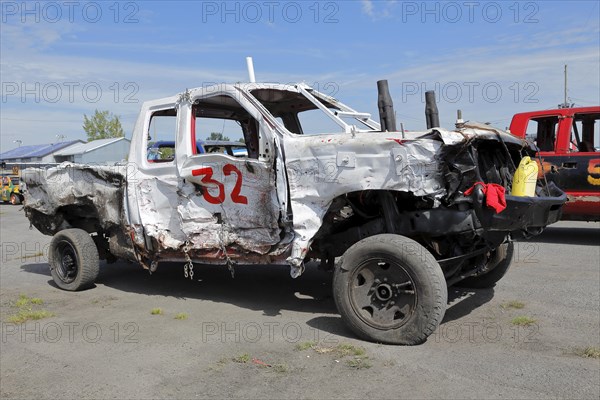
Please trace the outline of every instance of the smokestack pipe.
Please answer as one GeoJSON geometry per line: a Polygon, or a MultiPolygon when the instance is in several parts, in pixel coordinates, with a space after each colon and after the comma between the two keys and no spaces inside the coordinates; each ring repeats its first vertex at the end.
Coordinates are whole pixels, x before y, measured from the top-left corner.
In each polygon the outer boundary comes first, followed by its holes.
{"type": "Polygon", "coordinates": [[[392,99],[389,92],[388,80],[381,80],[377,81],[378,95],[378,106],[380,117],[381,131],[396,131],[396,122],[392,99]]]}
{"type": "Polygon", "coordinates": [[[246,57],[247,68],[248,72],[249,78],[250,83],[254,83],[256,82],[254,69],[252,57],[246,57]]]}
{"type": "Polygon", "coordinates": [[[435,95],[435,91],[425,91],[425,100],[426,104],[425,113],[426,117],[427,129],[436,128],[440,126],[438,109],[436,104],[435,95]]]}

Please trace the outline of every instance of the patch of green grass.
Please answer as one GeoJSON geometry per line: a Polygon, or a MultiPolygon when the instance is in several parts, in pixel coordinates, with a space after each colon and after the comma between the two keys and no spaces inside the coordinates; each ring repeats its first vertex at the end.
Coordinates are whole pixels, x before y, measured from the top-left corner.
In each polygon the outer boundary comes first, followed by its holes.
{"type": "Polygon", "coordinates": [[[42,305],[44,303],[42,299],[38,298],[31,298],[30,301],[31,304],[38,305],[42,305]]]}
{"type": "Polygon", "coordinates": [[[177,313],[174,317],[174,319],[181,320],[186,320],[188,318],[188,314],[186,313],[177,313]]]}
{"type": "Polygon", "coordinates": [[[44,303],[42,299],[38,298],[31,298],[26,295],[22,294],[21,293],[18,300],[16,301],[14,305],[19,308],[22,308],[27,307],[33,304],[34,305],[41,305],[44,303]]]}
{"type": "Polygon", "coordinates": [[[248,363],[250,360],[250,356],[248,353],[244,353],[236,357],[232,358],[232,362],[233,361],[237,363],[248,363]]]}
{"type": "Polygon", "coordinates": [[[366,352],[364,348],[363,347],[355,346],[350,344],[346,344],[342,343],[343,344],[339,344],[336,348],[337,353],[342,357],[350,355],[357,356],[365,356],[366,352]]]}
{"type": "Polygon", "coordinates": [[[337,349],[336,348],[324,346],[313,346],[312,348],[316,353],[320,354],[324,354],[333,352],[337,349]]]}
{"type": "Polygon", "coordinates": [[[535,319],[527,316],[517,316],[511,320],[512,325],[523,326],[528,326],[533,324],[537,321],[535,319]]]}
{"type": "Polygon", "coordinates": [[[304,351],[313,348],[318,343],[315,341],[305,341],[307,342],[303,342],[296,344],[295,349],[297,351],[304,351]]]}
{"type": "Polygon", "coordinates": [[[29,297],[23,294],[20,294],[19,297],[20,298],[16,301],[14,305],[19,308],[25,307],[29,305],[30,301],[29,297]]]}
{"type": "Polygon", "coordinates": [[[7,320],[12,323],[22,323],[28,320],[38,320],[54,316],[56,314],[43,310],[36,310],[22,309],[16,314],[9,316],[7,320]]]}
{"type": "Polygon", "coordinates": [[[153,308],[150,313],[152,314],[150,315],[163,315],[163,310],[160,308],[153,308]]]}
{"type": "Polygon", "coordinates": [[[21,295],[19,299],[15,302],[15,306],[19,308],[25,307],[29,305],[29,300],[26,296],[22,295],[21,295]]]}
{"type": "Polygon", "coordinates": [[[348,356],[361,357],[366,357],[366,351],[363,347],[355,346],[351,344],[343,343],[338,345],[334,347],[324,346],[320,346],[316,344],[318,342],[310,341],[306,342],[300,343],[296,345],[296,350],[300,351],[310,349],[314,350],[316,353],[321,354],[333,353],[340,358],[348,356]]]}
{"type": "Polygon", "coordinates": [[[34,310],[32,306],[36,306],[44,304],[43,300],[39,298],[31,298],[26,295],[21,294],[14,304],[19,310],[16,314],[8,316],[7,321],[14,323],[22,323],[29,320],[37,320],[54,316],[56,314],[43,310],[34,310]]]}
{"type": "Polygon", "coordinates": [[[368,369],[372,367],[372,364],[368,361],[367,357],[354,357],[346,362],[346,365],[351,368],[360,370],[361,369],[368,369]]]}
{"type": "Polygon", "coordinates": [[[508,308],[517,309],[522,309],[525,307],[525,303],[518,301],[514,300],[502,304],[501,307],[505,309],[510,309],[508,308]]]}
{"type": "Polygon", "coordinates": [[[590,358],[599,359],[600,357],[600,347],[587,347],[583,349],[577,349],[575,353],[580,356],[586,358],[590,358]]]}
{"type": "Polygon", "coordinates": [[[289,367],[285,364],[275,364],[272,366],[272,370],[277,373],[286,373],[289,371],[289,367]]]}

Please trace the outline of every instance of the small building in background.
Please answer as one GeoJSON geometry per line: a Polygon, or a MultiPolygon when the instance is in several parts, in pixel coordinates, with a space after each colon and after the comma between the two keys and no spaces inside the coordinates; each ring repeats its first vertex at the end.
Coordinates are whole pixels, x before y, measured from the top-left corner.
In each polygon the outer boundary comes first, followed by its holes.
{"type": "Polygon", "coordinates": [[[94,164],[112,164],[126,160],[129,153],[130,140],[123,137],[119,138],[101,139],[85,143],[83,140],[75,140],[48,144],[21,146],[5,152],[0,153],[0,162],[3,169],[10,169],[17,166],[16,170],[31,167],[41,167],[50,166],[67,161],[75,163],[94,164]]]}
{"type": "Polygon", "coordinates": [[[81,143],[65,148],[54,153],[55,162],[63,162],[67,161],[76,163],[91,164],[112,164],[121,161],[126,160],[129,153],[130,140],[123,137],[118,138],[100,139],[85,143],[81,143]]]}
{"type": "Polygon", "coordinates": [[[0,162],[8,164],[13,164],[34,163],[47,164],[56,163],[55,157],[55,153],[61,150],[67,149],[71,146],[86,143],[81,140],[73,140],[71,141],[60,142],[48,144],[32,145],[21,146],[0,154],[0,162]]]}

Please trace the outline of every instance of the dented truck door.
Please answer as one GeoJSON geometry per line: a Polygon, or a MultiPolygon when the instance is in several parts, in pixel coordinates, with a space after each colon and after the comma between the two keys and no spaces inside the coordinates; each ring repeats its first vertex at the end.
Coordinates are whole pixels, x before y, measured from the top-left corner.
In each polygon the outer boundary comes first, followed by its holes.
{"type": "Polygon", "coordinates": [[[177,203],[178,180],[174,157],[175,138],[177,133],[178,117],[177,95],[172,97],[144,103],[135,127],[130,149],[129,162],[127,170],[127,179],[125,208],[128,219],[129,232],[139,260],[146,268],[150,267],[148,261],[159,259],[167,251],[173,251],[186,241],[180,226],[179,219],[172,209],[172,205],[177,203]],[[152,144],[157,142],[169,144],[160,150],[150,151],[152,144]]]}
{"type": "Polygon", "coordinates": [[[249,104],[231,92],[224,91],[207,95],[203,93],[190,94],[187,101],[180,103],[180,123],[176,149],[176,164],[180,179],[178,212],[182,229],[191,248],[198,250],[216,250],[216,257],[235,257],[238,253],[266,255],[281,241],[280,219],[282,214],[282,205],[277,192],[277,174],[274,168],[271,134],[261,124],[260,114],[249,104]],[[235,140],[242,139],[247,151],[234,155],[219,151],[218,147],[212,152],[203,152],[202,141],[216,131],[235,140]]]}

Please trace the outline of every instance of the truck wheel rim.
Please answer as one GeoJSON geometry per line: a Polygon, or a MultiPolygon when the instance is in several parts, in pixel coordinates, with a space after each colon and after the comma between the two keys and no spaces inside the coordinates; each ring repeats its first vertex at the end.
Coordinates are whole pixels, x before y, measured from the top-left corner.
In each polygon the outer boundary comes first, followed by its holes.
{"type": "Polygon", "coordinates": [[[77,278],[79,262],[77,255],[77,253],[71,243],[62,240],[57,247],[57,261],[58,259],[56,270],[58,276],[61,281],[68,284],[72,282],[77,278]]]}
{"type": "Polygon", "coordinates": [[[413,313],[417,303],[417,296],[414,281],[406,270],[399,263],[379,258],[367,260],[354,270],[349,283],[350,302],[355,313],[363,322],[377,329],[390,329],[397,328],[405,324],[413,313]]]}

